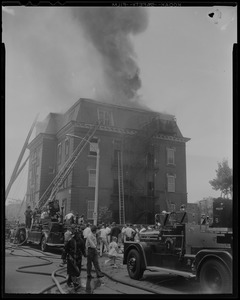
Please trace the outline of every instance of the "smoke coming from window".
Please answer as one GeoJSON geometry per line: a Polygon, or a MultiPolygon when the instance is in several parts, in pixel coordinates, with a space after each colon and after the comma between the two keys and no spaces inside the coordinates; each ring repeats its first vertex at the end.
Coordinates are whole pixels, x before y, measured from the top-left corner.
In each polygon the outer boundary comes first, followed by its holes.
{"type": "Polygon", "coordinates": [[[141,80],[139,75],[140,71],[137,62],[137,58],[131,41],[132,35],[138,34],[142,32],[147,28],[148,20],[147,10],[140,7],[80,7],[78,8],[73,8],[72,13],[79,23],[87,40],[90,41],[99,53],[102,64],[104,80],[108,91],[98,90],[95,92],[99,93],[103,92],[105,97],[108,95],[111,101],[118,103],[126,103],[130,100],[137,100],[138,96],[137,92],[141,86],[141,80]]]}

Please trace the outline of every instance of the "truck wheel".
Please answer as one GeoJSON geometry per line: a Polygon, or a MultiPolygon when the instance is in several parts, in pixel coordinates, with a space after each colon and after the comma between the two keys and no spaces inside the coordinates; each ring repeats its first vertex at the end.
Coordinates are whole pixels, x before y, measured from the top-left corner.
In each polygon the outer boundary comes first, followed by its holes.
{"type": "Polygon", "coordinates": [[[206,261],[201,268],[200,273],[200,282],[201,288],[203,292],[218,293],[230,293],[231,291],[231,276],[229,272],[225,266],[220,262],[215,259],[211,259],[207,261],[206,261]]]}
{"type": "Polygon", "coordinates": [[[47,243],[46,245],[47,241],[45,236],[43,236],[41,240],[40,247],[41,245],[41,250],[44,252],[48,251],[47,250],[47,243]]]}
{"type": "Polygon", "coordinates": [[[127,260],[127,265],[128,273],[130,277],[130,278],[138,280],[142,278],[144,270],[141,267],[141,262],[140,255],[138,251],[134,249],[133,249],[128,253],[127,260]]]}

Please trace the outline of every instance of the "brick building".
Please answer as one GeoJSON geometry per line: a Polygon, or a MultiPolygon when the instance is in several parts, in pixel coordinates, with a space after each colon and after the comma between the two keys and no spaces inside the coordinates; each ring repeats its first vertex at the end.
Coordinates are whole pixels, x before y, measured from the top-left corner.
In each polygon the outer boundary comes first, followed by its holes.
{"type": "Polygon", "coordinates": [[[30,151],[27,197],[27,202],[34,207],[42,196],[47,188],[82,139],[71,137],[67,134],[78,136],[84,138],[89,128],[98,121],[102,122],[90,142],[83,150],[72,170],[56,195],[60,205],[64,207],[64,214],[71,210],[83,214],[90,222],[93,218],[93,213],[96,177],[96,146],[100,152],[99,165],[98,209],[106,207],[112,212],[112,220],[119,223],[119,185],[122,189],[125,209],[124,208],[126,222],[142,223],[153,223],[155,214],[163,210],[178,210],[181,204],[187,204],[186,167],[186,143],[189,139],[182,136],[174,116],[155,112],[150,110],[123,106],[99,102],[88,99],[79,99],[67,112],[62,114],[50,113],[43,122],[38,124],[35,137],[28,147],[30,151]],[[122,169],[121,186],[119,179],[119,157],[121,157],[122,169]]]}

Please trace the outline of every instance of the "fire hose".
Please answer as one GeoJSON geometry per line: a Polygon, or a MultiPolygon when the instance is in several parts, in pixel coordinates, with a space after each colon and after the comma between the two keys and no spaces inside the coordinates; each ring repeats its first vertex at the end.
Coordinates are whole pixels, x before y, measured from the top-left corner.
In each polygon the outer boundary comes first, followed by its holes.
{"type": "MultiPolygon", "coordinates": [[[[32,271],[22,270],[24,269],[36,267],[49,265],[53,263],[53,262],[46,258],[41,256],[31,254],[23,248],[18,246],[16,246],[14,250],[13,248],[10,252],[11,255],[19,256],[24,257],[35,257],[47,261],[42,264],[35,264],[26,266],[22,266],[16,269],[17,272],[27,273],[40,275],[44,275],[51,276],[54,282],[54,284],[49,287],[45,288],[42,292],[41,290],[40,293],[43,293],[53,287],[57,286],[61,294],[65,294],[65,293],[60,285],[61,284],[66,282],[66,279],[63,281],[59,283],[56,278],[55,276],[66,278],[65,277],[64,275],[57,274],[58,271],[66,269],[66,267],[62,268],[59,268],[55,270],[51,273],[47,272],[32,271]],[[31,255],[21,255],[12,253],[18,248],[22,250],[22,251],[27,253],[31,255]]],[[[56,258],[60,259],[59,257],[49,256],[48,256],[44,254],[44,256],[50,257],[52,258],[56,258]]],[[[13,247],[7,247],[8,249],[13,247]]],[[[42,251],[39,251],[35,250],[35,251],[40,252],[42,251]]]]}

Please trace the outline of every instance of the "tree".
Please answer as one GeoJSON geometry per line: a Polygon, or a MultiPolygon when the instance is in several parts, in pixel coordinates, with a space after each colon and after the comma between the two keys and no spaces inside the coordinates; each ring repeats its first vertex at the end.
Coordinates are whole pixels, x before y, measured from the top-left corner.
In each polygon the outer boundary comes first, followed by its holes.
{"type": "Polygon", "coordinates": [[[214,190],[220,190],[221,192],[221,196],[222,198],[222,194],[224,198],[229,198],[229,194],[231,197],[233,187],[232,182],[233,178],[232,177],[232,169],[229,167],[228,162],[226,159],[223,159],[222,163],[218,162],[218,168],[216,171],[216,178],[212,180],[209,181],[209,182],[214,190]]]}
{"type": "Polygon", "coordinates": [[[103,223],[108,224],[106,223],[111,223],[112,219],[112,212],[107,208],[109,207],[104,206],[100,206],[102,207],[99,207],[98,217],[98,221],[99,223],[103,223]]]}

